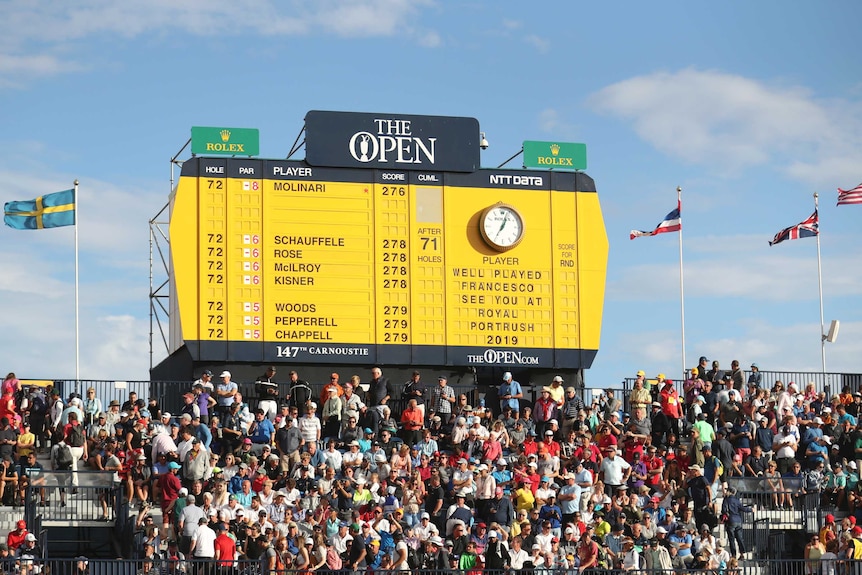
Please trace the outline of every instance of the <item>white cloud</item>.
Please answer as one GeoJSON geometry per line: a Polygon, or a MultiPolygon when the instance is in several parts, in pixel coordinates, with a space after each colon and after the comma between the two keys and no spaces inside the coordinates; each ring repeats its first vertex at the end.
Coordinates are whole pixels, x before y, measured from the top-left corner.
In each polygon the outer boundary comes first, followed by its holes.
{"type": "Polygon", "coordinates": [[[0,22],[0,88],[17,87],[33,78],[81,70],[82,66],[76,59],[75,42],[84,38],[101,35],[135,38],[146,34],[161,35],[178,31],[200,36],[226,38],[248,33],[267,36],[303,36],[320,33],[344,37],[370,37],[403,35],[427,47],[440,46],[440,38],[434,30],[418,30],[416,24],[423,10],[434,4],[431,0],[325,0],[309,3],[292,0],[279,1],[223,0],[191,0],[177,3],[171,0],[130,0],[119,2],[108,0],[86,0],[70,3],[44,3],[14,0],[4,3],[3,17],[0,22]]]}
{"type": "MultiPolygon", "coordinates": [[[[689,367],[696,364],[696,358],[703,353],[711,360],[718,360],[723,368],[729,368],[731,361],[736,358],[745,367],[757,361],[762,371],[807,372],[821,372],[820,346],[818,337],[819,325],[814,323],[803,323],[780,327],[763,321],[742,318],[738,323],[735,336],[712,337],[708,332],[687,332],[686,348],[689,367]]],[[[625,351],[618,360],[632,367],[632,372],[643,368],[650,377],[664,371],[670,378],[681,370],[680,355],[681,344],[679,331],[641,329],[622,334],[614,347],[625,351]]],[[[858,373],[858,358],[862,352],[862,322],[844,322],[837,342],[826,346],[827,372],[858,373]]]]}
{"type": "MultiPolygon", "coordinates": [[[[686,240],[684,245],[685,291],[686,297],[739,298],[773,302],[802,301],[818,297],[815,239],[787,242],[769,248],[767,244],[769,237],[762,235],[737,235],[733,236],[701,236],[686,240]]],[[[676,257],[673,262],[636,265],[620,268],[608,285],[607,297],[619,300],[638,301],[664,300],[678,298],[679,290],[668,290],[666,284],[659,282],[645,282],[636,290],[631,289],[628,279],[633,277],[674,278],[678,286],[679,266],[676,257]]],[[[822,260],[825,298],[862,295],[862,270],[859,266],[859,257],[851,253],[832,254],[822,260]]],[[[834,238],[837,245],[841,243],[840,238],[834,238]]]]}
{"type": "Polygon", "coordinates": [[[538,128],[541,132],[549,135],[549,137],[556,137],[574,141],[578,138],[576,126],[568,123],[559,110],[555,108],[545,108],[539,112],[538,119],[538,128]]]}
{"type": "Polygon", "coordinates": [[[833,185],[836,179],[858,179],[858,166],[862,158],[862,101],[821,100],[804,87],[773,84],[722,72],[687,69],[676,72],[658,72],[628,79],[606,87],[590,97],[589,103],[595,110],[617,116],[630,122],[638,135],[664,153],[695,164],[705,164],[734,170],[775,161],[787,174],[817,185],[833,185]]]}
{"type": "Polygon", "coordinates": [[[418,40],[419,44],[425,47],[430,48],[434,48],[438,47],[442,45],[442,39],[439,34],[435,31],[428,31],[418,35],[418,40]]]}
{"type": "Polygon", "coordinates": [[[551,44],[549,39],[533,34],[525,36],[524,41],[528,44],[534,47],[538,52],[543,53],[547,53],[550,49],[551,44]]]}
{"type": "MultiPolygon", "coordinates": [[[[79,288],[81,377],[89,378],[147,379],[148,374],[148,302],[147,221],[166,201],[165,197],[150,190],[162,187],[157,185],[124,188],[81,174],[79,228],[79,288]],[[137,223],[130,224],[130,214],[137,223]]],[[[23,377],[74,377],[74,228],[34,231],[18,231],[3,227],[0,231],[0,266],[5,271],[0,278],[0,300],[10,312],[0,317],[0,344],[11,369],[23,377]]],[[[16,163],[14,169],[0,168],[0,181],[6,182],[4,192],[7,199],[31,199],[37,195],[69,188],[74,177],[52,174],[50,169],[30,161],[25,172],[16,163]]]]}

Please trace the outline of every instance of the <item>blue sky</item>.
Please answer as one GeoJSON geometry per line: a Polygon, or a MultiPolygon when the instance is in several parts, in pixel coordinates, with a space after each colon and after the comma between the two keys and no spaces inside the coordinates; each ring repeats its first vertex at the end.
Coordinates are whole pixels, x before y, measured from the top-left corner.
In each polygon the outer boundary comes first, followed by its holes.
{"type": "MultiPolygon", "coordinates": [[[[769,369],[820,370],[816,243],[813,238],[767,247],[776,231],[804,220],[813,210],[812,192],[819,192],[825,317],[843,322],[838,341],[827,348],[827,370],[857,372],[862,350],[862,274],[859,227],[862,206],[835,206],[836,190],[862,183],[862,60],[857,31],[862,5],[854,1],[666,2],[448,2],[440,0],[290,1],[124,1],[37,2],[2,0],[0,12],[0,201],[21,200],[64,189],[80,178],[81,374],[84,378],[145,379],[149,365],[149,220],[165,205],[170,189],[168,160],[184,145],[192,125],[260,128],[262,157],[284,158],[310,109],[476,116],[491,145],[482,155],[483,166],[496,166],[516,152],[524,139],[585,142],[590,175],[596,180],[611,246],[601,348],[586,381],[592,386],[614,384],[639,369],[675,373],[681,369],[677,235],[628,240],[629,229],[652,229],[676,203],[676,186],[683,186],[687,365],[704,355],[728,365],[733,358],[769,369]]],[[[74,377],[73,229],[26,233],[0,229],[0,368],[23,377],[74,377]]],[[[156,334],[155,361],[165,356],[156,334]]]]}

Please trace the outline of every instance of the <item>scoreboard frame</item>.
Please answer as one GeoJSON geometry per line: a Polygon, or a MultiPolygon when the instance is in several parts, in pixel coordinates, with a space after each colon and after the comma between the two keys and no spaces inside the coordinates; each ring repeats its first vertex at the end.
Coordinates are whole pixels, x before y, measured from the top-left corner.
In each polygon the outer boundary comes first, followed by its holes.
{"type": "Polygon", "coordinates": [[[185,161],[171,204],[171,266],[183,340],[194,361],[306,364],[485,366],[580,369],[589,368],[598,350],[607,263],[608,243],[593,179],[582,172],[486,169],[468,172],[311,166],[307,161],[196,157],[185,161]],[[499,202],[518,210],[524,228],[517,244],[502,252],[483,237],[481,215],[499,202]]]}

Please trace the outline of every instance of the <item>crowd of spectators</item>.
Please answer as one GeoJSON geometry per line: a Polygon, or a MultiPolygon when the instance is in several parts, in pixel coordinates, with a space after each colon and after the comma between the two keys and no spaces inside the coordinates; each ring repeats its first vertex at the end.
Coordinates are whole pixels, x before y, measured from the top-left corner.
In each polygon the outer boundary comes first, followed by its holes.
{"type": "MultiPolygon", "coordinates": [[[[857,431],[862,395],[846,390],[828,399],[811,384],[800,390],[796,383],[765,385],[755,363],[746,379],[735,360],[728,372],[703,357],[681,386],[660,374],[652,380],[639,371],[627,396],[615,388],[585,399],[558,375],[541,388],[534,402],[509,372],[496,390],[495,405],[469,405],[469,395],[457,392],[442,375],[427,382],[418,371],[405,383],[390,382],[377,367],[366,384],[357,375],[343,383],[335,372],[318,393],[294,371],[289,373],[288,394],[280,395],[275,366],[259,377],[250,403],[227,372],[202,374],[184,395],[180,412],[172,414],[130,393],[128,399],[102,402],[93,389],[64,403],[55,390],[14,389],[14,405],[0,405],[0,457],[21,471],[29,454],[52,445],[52,467],[63,444],[73,450],[74,464],[113,471],[138,513],[133,557],[153,564],[164,559],[207,558],[228,566],[238,559],[265,560],[271,571],[457,570],[468,571],[699,569],[733,570],[746,551],[741,533],[744,516],[757,510],[743,504],[728,484],[729,477],[748,477],[770,486],[773,497],[766,507],[793,507],[799,494],[817,489],[826,503],[848,512],[852,522],[861,510],[857,457],[862,458],[862,433],[857,431]],[[16,435],[18,466],[4,450],[9,429],[16,435]],[[20,437],[36,432],[28,451],[21,449],[20,437]],[[41,400],[46,404],[42,424],[34,408],[41,400]],[[83,446],[75,437],[75,426],[85,430],[83,446]],[[151,510],[157,504],[161,511],[161,526],[151,510]],[[727,547],[717,530],[724,523],[727,547]]],[[[835,539],[836,553],[862,558],[862,529],[834,523],[817,537],[835,539]]]]}

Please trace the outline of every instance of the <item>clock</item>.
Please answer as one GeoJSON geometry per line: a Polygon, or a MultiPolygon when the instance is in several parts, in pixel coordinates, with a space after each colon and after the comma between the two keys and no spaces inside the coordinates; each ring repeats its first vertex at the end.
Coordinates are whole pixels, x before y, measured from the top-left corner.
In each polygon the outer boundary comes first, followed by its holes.
{"type": "Polygon", "coordinates": [[[524,230],[524,221],[519,212],[513,206],[500,202],[483,210],[479,218],[479,229],[482,239],[493,249],[500,252],[507,251],[517,246],[523,238],[524,230]]]}

